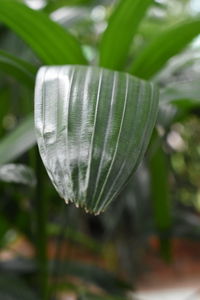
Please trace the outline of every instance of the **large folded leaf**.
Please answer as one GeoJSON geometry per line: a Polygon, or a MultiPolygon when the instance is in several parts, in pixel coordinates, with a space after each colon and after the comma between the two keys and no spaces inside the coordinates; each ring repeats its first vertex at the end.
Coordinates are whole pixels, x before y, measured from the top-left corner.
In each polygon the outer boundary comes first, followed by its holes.
{"type": "Polygon", "coordinates": [[[2,22],[10,28],[20,36],[23,40],[29,44],[32,49],[42,60],[46,64],[64,64],[68,63],[75,64],[85,64],[86,61],[82,53],[81,48],[77,40],[72,35],[57,24],[48,18],[48,16],[41,12],[33,10],[29,8],[23,4],[18,2],[14,0],[0,0],[0,22],[2,22]]]}
{"type": "Polygon", "coordinates": [[[41,156],[50,177],[56,189],[66,202],[71,201],[89,211],[97,214],[105,210],[108,205],[119,193],[141,160],[147,147],[157,115],[158,101],[158,93],[153,84],[138,79],[125,73],[115,72],[97,67],[69,66],[61,67],[44,67],[40,69],[36,82],[35,107],[35,119],[36,133],[41,156]]]}
{"type": "Polygon", "coordinates": [[[26,118],[16,129],[0,141],[0,165],[2,165],[14,160],[34,145],[36,141],[34,129],[34,123],[32,114],[26,118]]]}
{"type": "Polygon", "coordinates": [[[100,47],[100,65],[108,68],[115,69],[119,70],[123,68],[130,46],[139,25],[146,12],[149,7],[153,2],[152,0],[120,0],[119,3],[111,17],[109,21],[108,26],[103,36],[100,47]]]}
{"type": "Polygon", "coordinates": [[[165,64],[170,58],[178,53],[188,45],[200,32],[200,20],[192,20],[179,24],[159,33],[144,49],[137,57],[134,62],[130,70],[130,73],[142,78],[147,79],[156,74],[165,64]]]}
{"type": "Polygon", "coordinates": [[[0,71],[2,71],[15,78],[21,82],[29,87],[34,87],[34,84],[35,76],[37,68],[27,62],[20,59],[16,57],[1,50],[0,51],[0,71]]]}

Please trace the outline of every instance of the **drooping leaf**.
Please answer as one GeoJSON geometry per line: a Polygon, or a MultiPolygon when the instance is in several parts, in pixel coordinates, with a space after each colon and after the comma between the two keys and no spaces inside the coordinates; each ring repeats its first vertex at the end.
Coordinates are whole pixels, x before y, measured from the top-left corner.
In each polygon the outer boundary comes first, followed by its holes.
{"type": "Polygon", "coordinates": [[[36,140],[34,128],[34,122],[32,114],[26,118],[15,130],[1,140],[0,141],[0,165],[2,165],[12,161],[21,155],[26,151],[32,147],[36,142],[36,140]]]}
{"type": "Polygon", "coordinates": [[[162,127],[166,128],[170,126],[173,122],[182,120],[187,117],[191,110],[200,106],[199,85],[199,81],[200,80],[196,79],[191,80],[176,82],[168,84],[165,88],[161,89],[160,94],[160,101],[158,117],[158,122],[162,127]]]}
{"type": "Polygon", "coordinates": [[[34,87],[35,73],[36,75],[37,68],[27,62],[20,59],[12,55],[7,53],[4,51],[0,50],[0,69],[1,73],[2,71],[15,78],[21,82],[29,87],[34,87]]]}
{"type": "Polygon", "coordinates": [[[100,47],[100,65],[103,67],[110,68],[116,70],[121,70],[124,66],[130,46],[139,25],[147,10],[153,2],[152,0],[120,0],[109,21],[108,26],[103,36],[100,47]]]}
{"type": "Polygon", "coordinates": [[[80,45],[76,39],[68,32],[60,26],[54,22],[46,15],[40,11],[36,11],[29,8],[23,4],[17,1],[13,0],[0,0],[0,22],[2,22],[21,37],[32,49],[42,60],[46,64],[64,64],[68,63],[75,64],[85,64],[86,62],[81,49],[80,45]]]}
{"type": "Polygon", "coordinates": [[[195,80],[191,80],[171,83],[161,90],[161,98],[162,102],[169,103],[176,105],[177,107],[184,108],[190,108],[194,106],[199,106],[200,104],[200,92],[199,79],[193,79],[195,80]]]}
{"type": "Polygon", "coordinates": [[[98,214],[103,211],[122,189],[142,158],[147,147],[156,118],[158,105],[158,93],[153,84],[138,79],[125,73],[116,72],[96,67],[72,66],[65,66],[61,67],[42,67],[37,75],[35,99],[35,121],[36,133],[41,156],[50,178],[61,197],[68,201],[74,202],[78,206],[84,207],[88,211],[98,214]]]}
{"type": "Polygon", "coordinates": [[[200,20],[194,20],[185,22],[172,27],[158,34],[141,52],[134,61],[132,66],[130,69],[130,73],[141,78],[148,79],[157,73],[165,64],[170,58],[177,54],[187,46],[200,32],[200,20]]]}
{"type": "Polygon", "coordinates": [[[23,184],[31,186],[35,186],[36,182],[35,174],[34,173],[32,169],[24,165],[18,164],[5,164],[7,165],[0,166],[0,181],[18,183],[23,184]]]}

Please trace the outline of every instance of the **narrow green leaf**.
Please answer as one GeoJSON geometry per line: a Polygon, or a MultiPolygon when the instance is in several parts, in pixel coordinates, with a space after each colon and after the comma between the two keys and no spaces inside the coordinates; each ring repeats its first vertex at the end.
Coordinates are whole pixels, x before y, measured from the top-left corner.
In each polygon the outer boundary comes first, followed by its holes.
{"type": "Polygon", "coordinates": [[[142,158],[146,149],[156,120],[158,105],[158,92],[154,85],[124,73],[111,71],[103,68],[78,66],[66,66],[58,67],[42,67],[37,75],[35,99],[35,119],[36,133],[41,156],[52,182],[62,198],[84,208],[88,211],[98,214],[103,211],[122,189],[142,158]]]}
{"type": "Polygon", "coordinates": [[[0,51],[0,71],[2,71],[15,78],[21,82],[29,87],[34,87],[35,73],[36,75],[37,68],[27,62],[24,61],[16,57],[1,50],[0,51]]]}
{"type": "Polygon", "coordinates": [[[172,220],[170,200],[169,174],[168,163],[166,154],[165,154],[160,145],[150,159],[151,188],[152,204],[154,218],[155,226],[160,237],[160,241],[161,253],[165,259],[170,259],[170,233],[172,226],[172,220]]]}
{"type": "Polygon", "coordinates": [[[5,164],[14,160],[34,145],[36,141],[34,127],[34,123],[32,114],[26,118],[16,129],[0,141],[0,165],[1,165],[5,164]]]}
{"type": "Polygon", "coordinates": [[[158,34],[144,49],[137,57],[133,63],[132,67],[130,69],[130,73],[141,78],[148,79],[157,73],[166,63],[170,58],[177,54],[187,46],[200,32],[200,20],[191,20],[186,22],[185,22],[172,27],[158,34]]]}
{"type": "Polygon", "coordinates": [[[48,2],[44,9],[46,12],[50,13],[62,7],[70,6],[81,5],[81,6],[83,5],[90,4],[90,3],[95,1],[93,0],[53,0],[48,2]]]}
{"type": "Polygon", "coordinates": [[[75,64],[85,64],[86,61],[82,53],[81,47],[76,39],[71,34],[54,22],[46,15],[40,11],[36,11],[29,8],[23,4],[18,2],[14,0],[0,0],[0,22],[4,23],[7,26],[21,37],[32,49],[42,60],[46,64],[64,64],[68,63],[75,64]]]}
{"type": "Polygon", "coordinates": [[[120,70],[122,69],[127,58],[127,56],[130,46],[137,31],[139,25],[147,10],[153,2],[152,0],[120,0],[116,8],[109,21],[108,26],[103,36],[100,47],[100,66],[112,69],[120,70]]]}

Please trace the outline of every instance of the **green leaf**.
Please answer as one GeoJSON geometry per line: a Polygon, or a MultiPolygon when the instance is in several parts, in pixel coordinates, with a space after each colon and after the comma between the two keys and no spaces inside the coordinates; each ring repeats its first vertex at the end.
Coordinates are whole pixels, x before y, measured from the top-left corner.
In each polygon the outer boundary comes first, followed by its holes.
{"type": "Polygon", "coordinates": [[[166,154],[163,151],[160,145],[159,145],[152,157],[150,161],[151,187],[152,205],[154,218],[155,226],[160,237],[160,241],[161,253],[166,260],[170,260],[170,234],[172,226],[172,221],[171,208],[170,197],[169,174],[168,163],[166,154]]]}
{"type": "Polygon", "coordinates": [[[2,165],[12,161],[16,159],[17,158],[34,145],[36,141],[34,127],[34,123],[32,114],[26,118],[16,129],[1,140],[0,141],[0,165],[2,165]]]}
{"type": "Polygon", "coordinates": [[[166,103],[170,103],[176,105],[177,107],[184,108],[191,108],[195,106],[199,106],[200,104],[200,92],[199,79],[195,79],[191,80],[185,81],[171,83],[161,90],[161,99],[166,103]]]}
{"type": "Polygon", "coordinates": [[[120,0],[120,1],[109,21],[108,26],[103,36],[100,47],[100,65],[103,67],[119,70],[122,69],[127,58],[128,52],[139,25],[147,10],[153,2],[152,0],[120,0]]]}
{"type": "Polygon", "coordinates": [[[80,206],[93,213],[97,214],[105,210],[112,200],[115,199],[141,160],[147,147],[156,120],[158,105],[158,92],[154,85],[124,73],[111,71],[103,68],[78,66],[64,66],[62,67],[44,67],[40,69],[36,81],[35,106],[35,118],[36,134],[41,156],[50,178],[61,197],[68,201],[74,202],[76,206],[80,206]]]}
{"type": "Polygon", "coordinates": [[[92,2],[94,2],[94,0],[50,0],[52,1],[48,1],[48,2],[44,9],[46,12],[50,13],[62,7],[69,6],[82,5],[80,6],[90,4],[92,2]]]}
{"type": "Polygon", "coordinates": [[[0,21],[6,25],[23,39],[41,59],[45,64],[64,64],[68,63],[75,64],[85,64],[86,61],[82,53],[81,47],[76,39],[71,34],[54,22],[46,15],[40,11],[36,11],[29,8],[23,4],[18,2],[14,0],[0,0],[0,21]]]}
{"type": "Polygon", "coordinates": [[[170,58],[177,54],[187,46],[200,32],[200,20],[191,20],[193,21],[188,21],[177,25],[170,28],[158,34],[141,52],[137,57],[133,63],[132,67],[130,69],[130,73],[142,78],[148,79],[157,73],[166,63],[170,58]]]}
{"type": "Polygon", "coordinates": [[[18,164],[5,164],[7,165],[0,166],[0,181],[18,183],[28,185],[32,187],[33,186],[35,186],[36,182],[36,178],[34,173],[32,169],[24,165],[18,164]]]}
{"type": "Polygon", "coordinates": [[[24,61],[18,58],[1,50],[0,51],[0,71],[2,71],[15,78],[21,82],[29,87],[34,87],[35,73],[36,75],[37,68],[27,62],[24,61]]]}

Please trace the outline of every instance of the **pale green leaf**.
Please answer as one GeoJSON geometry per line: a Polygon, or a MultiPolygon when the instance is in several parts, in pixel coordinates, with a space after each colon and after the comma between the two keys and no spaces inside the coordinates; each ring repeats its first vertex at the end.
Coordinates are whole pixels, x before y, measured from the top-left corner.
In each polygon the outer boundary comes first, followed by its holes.
{"type": "Polygon", "coordinates": [[[87,210],[96,214],[102,212],[119,193],[141,160],[147,147],[157,115],[158,101],[158,93],[153,84],[138,79],[128,74],[95,67],[73,66],[64,66],[60,67],[42,67],[37,75],[35,99],[35,120],[36,132],[40,153],[48,173],[55,187],[61,196],[66,202],[71,201],[87,210]]]}
{"type": "Polygon", "coordinates": [[[132,67],[130,69],[130,73],[142,78],[148,79],[157,73],[166,63],[170,58],[177,54],[187,46],[200,32],[200,20],[196,19],[179,24],[159,33],[141,52],[136,58],[133,63],[132,67]]]}
{"type": "Polygon", "coordinates": [[[100,65],[103,67],[110,68],[115,70],[119,70],[123,69],[124,64],[126,61],[130,46],[137,31],[139,25],[147,10],[153,2],[152,0],[120,0],[109,21],[108,26],[103,36],[100,46],[100,65]]]}
{"type": "Polygon", "coordinates": [[[34,129],[34,123],[32,114],[26,118],[16,129],[1,140],[0,141],[0,165],[1,165],[5,164],[14,160],[29,149],[34,145],[36,141],[34,129]]]}
{"type": "Polygon", "coordinates": [[[35,186],[36,182],[35,174],[34,173],[32,169],[24,165],[20,164],[4,164],[6,165],[0,166],[0,181],[16,183],[23,184],[31,186],[35,186]]]}
{"type": "Polygon", "coordinates": [[[161,98],[162,102],[169,103],[176,105],[177,107],[184,108],[190,108],[194,106],[199,106],[200,104],[200,83],[199,79],[195,79],[191,80],[183,81],[171,83],[161,90],[161,98]]]}
{"type": "Polygon", "coordinates": [[[68,32],[56,23],[52,21],[49,17],[40,11],[35,11],[21,3],[14,0],[0,0],[0,22],[4,23],[7,26],[21,37],[32,49],[41,59],[45,64],[64,64],[68,63],[75,64],[85,64],[86,62],[81,49],[80,45],[76,39],[68,32]]]}

